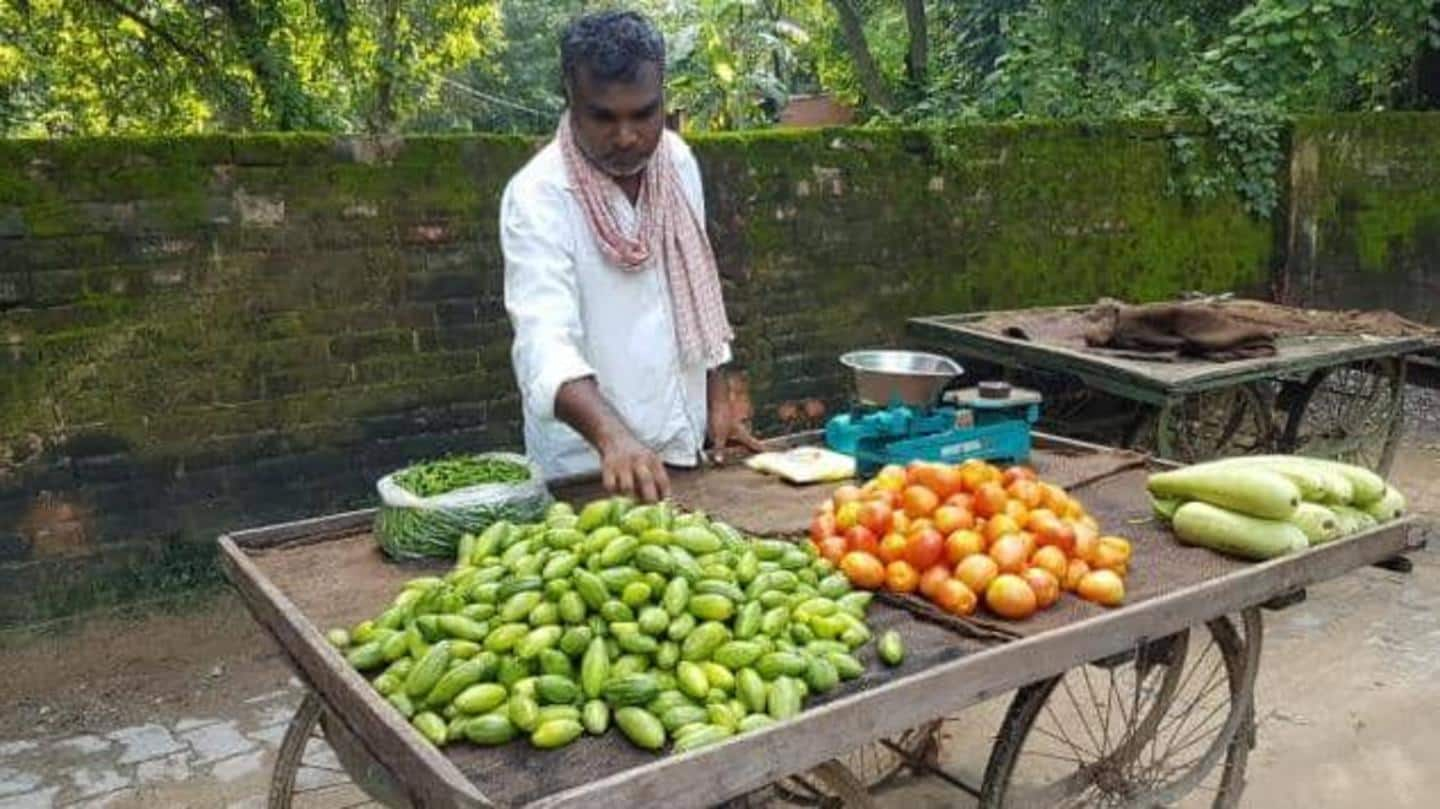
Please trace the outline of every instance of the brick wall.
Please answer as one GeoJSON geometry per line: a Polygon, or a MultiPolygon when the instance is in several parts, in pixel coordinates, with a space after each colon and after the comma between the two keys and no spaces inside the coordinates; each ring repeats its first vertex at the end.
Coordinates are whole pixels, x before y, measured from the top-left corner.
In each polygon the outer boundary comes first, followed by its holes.
{"type": "MultiPolygon", "coordinates": [[[[509,331],[502,310],[496,215],[500,188],[534,148],[524,141],[478,137],[383,140],[259,136],[177,139],[0,143],[0,625],[16,624],[214,578],[213,539],[221,530],[370,505],[374,478],[410,460],[462,449],[518,447],[520,411],[508,360],[509,331]]],[[[819,129],[698,139],[715,241],[759,431],[768,433],[815,424],[846,395],[836,355],[854,347],[899,343],[910,315],[1084,301],[1103,295],[1155,300],[1190,288],[1264,290],[1278,254],[1273,223],[1249,220],[1231,200],[1189,206],[1166,195],[1167,133],[1159,125],[971,127],[942,134],[819,129]]]]}

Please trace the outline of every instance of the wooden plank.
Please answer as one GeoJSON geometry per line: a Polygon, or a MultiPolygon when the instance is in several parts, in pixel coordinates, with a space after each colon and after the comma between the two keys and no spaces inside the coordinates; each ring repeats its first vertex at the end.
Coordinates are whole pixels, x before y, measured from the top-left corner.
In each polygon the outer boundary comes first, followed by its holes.
{"type": "MultiPolygon", "coordinates": [[[[266,627],[297,664],[311,688],[320,695],[333,713],[350,727],[372,755],[398,777],[417,805],[442,809],[493,806],[450,760],[424,740],[325,639],[320,630],[307,621],[293,603],[261,573],[230,536],[226,535],[219,539],[223,567],[257,621],[266,627]]],[[[344,524],[344,520],[325,518],[309,522],[323,525],[344,524]]],[[[295,523],[283,525],[276,535],[290,533],[295,523]]],[[[275,537],[266,535],[257,541],[269,542],[275,537]]],[[[263,531],[249,532],[253,541],[263,531]]]]}
{"type": "Polygon", "coordinates": [[[1209,619],[1251,607],[1280,594],[1349,572],[1412,547],[1416,521],[1408,518],[1357,536],[1247,568],[1138,605],[979,653],[810,710],[795,719],[714,747],[670,757],[533,803],[544,809],[642,806],[699,807],[750,791],[780,778],[809,769],[854,748],[955,713],[978,702],[1098,658],[1123,652],[1146,640],[1165,636],[1209,619]]]}
{"type": "Polygon", "coordinates": [[[285,544],[297,540],[320,541],[368,527],[373,523],[376,509],[365,509],[232,532],[224,536],[237,547],[252,549],[261,549],[285,544]]]}

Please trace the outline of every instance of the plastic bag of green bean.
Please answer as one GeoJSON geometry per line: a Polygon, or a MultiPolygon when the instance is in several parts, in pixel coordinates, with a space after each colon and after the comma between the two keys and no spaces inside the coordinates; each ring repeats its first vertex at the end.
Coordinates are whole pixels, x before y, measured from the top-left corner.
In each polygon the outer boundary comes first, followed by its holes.
{"type": "Polygon", "coordinates": [[[382,550],[395,559],[453,558],[462,533],[478,533],[500,519],[518,523],[539,521],[552,501],[540,469],[522,455],[496,452],[416,464],[381,478],[376,485],[382,502],[373,529],[382,550]]]}

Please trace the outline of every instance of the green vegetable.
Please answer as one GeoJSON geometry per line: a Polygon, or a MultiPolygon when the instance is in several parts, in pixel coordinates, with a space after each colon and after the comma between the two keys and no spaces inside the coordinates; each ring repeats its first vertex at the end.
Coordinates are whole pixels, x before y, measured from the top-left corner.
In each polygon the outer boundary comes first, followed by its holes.
{"type": "Polygon", "coordinates": [[[530,478],[530,471],[522,464],[507,460],[480,456],[452,456],[409,467],[395,474],[393,478],[396,484],[418,497],[427,498],[469,486],[498,483],[506,484],[522,482],[530,478]]]}
{"type": "Polygon", "coordinates": [[[899,633],[894,630],[887,630],[880,638],[877,645],[877,652],[882,661],[891,666],[898,666],[903,662],[905,651],[902,638],[899,633]]]}
{"type": "Polygon", "coordinates": [[[1259,468],[1218,464],[1203,464],[1150,475],[1147,486],[1151,494],[1157,497],[1199,501],[1253,517],[1283,521],[1291,517],[1301,501],[1300,492],[1296,485],[1282,475],[1259,468]]]}
{"type": "Polygon", "coordinates": [[[1253,560],[1270,559],[1307,547],[1309,543],[1303,531],[1291,523],[1262,519],[1233,512],[1203,502],[1189,502],[1177,509],[1173,522],[1174,531],[1182,542],[1253,560]]]}
{"type": "Polygon", "coordinates": [[[1317,545],[1334,539],[1340,536],[1340,524],[1332,510],[1316,503],[1302,502],[1289,521],[1301,529],[1305,534],[1310,545],[1317,545]]]}

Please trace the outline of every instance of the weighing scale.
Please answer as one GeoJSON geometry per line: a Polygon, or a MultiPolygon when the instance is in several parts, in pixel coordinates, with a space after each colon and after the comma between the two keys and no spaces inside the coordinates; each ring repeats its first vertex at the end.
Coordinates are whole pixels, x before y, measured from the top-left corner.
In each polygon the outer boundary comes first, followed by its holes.
{"type": "Polygon", "coordinates": [[[1036,392],[996,381],[981,382],[972,388],[952,389],[951,384],[963,374],[963,368],[948,358],[933,354],[905,351],[862,351],[845,354],[840,361],[854,372],[857,392],[856,404],[846,413],[835,416],[826,424],[825,437],[828,448],[855,457],[858,475],[869,478],[885,465],[921,460],[955,464],[971,458],[1012,463],[1026,463],[1031,453],[1031,427],[1038,419],[1041,396],[1036,392]]]}

